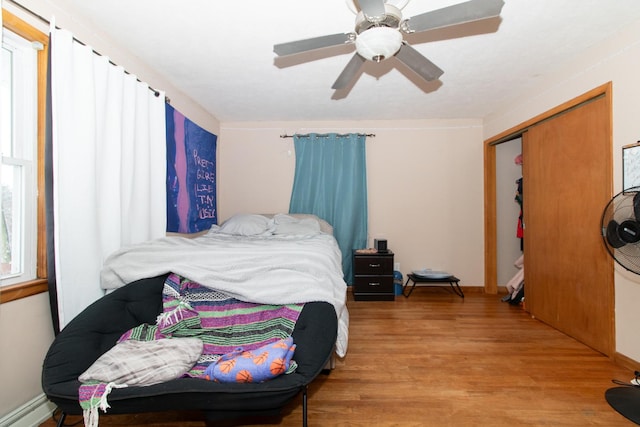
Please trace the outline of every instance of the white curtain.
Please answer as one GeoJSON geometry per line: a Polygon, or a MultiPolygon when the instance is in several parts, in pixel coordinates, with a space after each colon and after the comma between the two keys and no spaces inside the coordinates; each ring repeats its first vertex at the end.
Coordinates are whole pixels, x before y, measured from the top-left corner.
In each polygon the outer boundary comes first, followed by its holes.
{"type": "Polygon", "coordinates": [[[154,93],[146,84],[109,62],[108,58],[94,53],[92,48],[78,43],[68,31],[51,27],[51,73],[54,223],[56,283],[60,329],[85,308],[105,293],[100,289],[99,275],[103,262],[108,255],[122,246],[164,236],[166,227],[166,142],[164,93],[154,93]]]}

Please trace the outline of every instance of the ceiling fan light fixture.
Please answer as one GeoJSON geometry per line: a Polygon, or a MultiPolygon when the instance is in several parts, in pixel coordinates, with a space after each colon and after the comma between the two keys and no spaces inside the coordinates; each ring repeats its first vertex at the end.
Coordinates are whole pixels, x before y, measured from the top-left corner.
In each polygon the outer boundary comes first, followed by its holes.
{"type": "Polygon", "coordinates": [[[367,59],[375,62],[379,62],[392,56],[400,49],[403,39],[402,35],[397,29],[386,27],[372,27],[358,35],[355,43],[358,54],[367,59]]]}

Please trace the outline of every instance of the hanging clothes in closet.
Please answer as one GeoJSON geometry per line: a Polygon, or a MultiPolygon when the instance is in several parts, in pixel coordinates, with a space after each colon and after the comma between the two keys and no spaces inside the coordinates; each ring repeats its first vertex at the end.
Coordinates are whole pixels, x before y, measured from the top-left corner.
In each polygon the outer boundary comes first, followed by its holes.
{"type": "Polygon", "coordinates": [[[523,207],[522,184],[522,178],[519,178],[516,182],[517,186],[517,190],[515,198],[516,202],[520,205],[520,210],[517,223],[516,237],[520,239],[520,247],[522,251],[523,249],[524,228],[523,215],[523,207]]]}
{"type": "MultiPolygon", "coordinates": [[[[520,208],[517,224],[516,237],[520,239],[520,249],[523,250],[524,227],[523,216],[523,179],[522,177],[516,180],[517,190],[516,189],[515,201],[519,204],[520,208]]],[[[521,153],[514,160],[515,164],[521,166],[523,161],[521,153]]]]}

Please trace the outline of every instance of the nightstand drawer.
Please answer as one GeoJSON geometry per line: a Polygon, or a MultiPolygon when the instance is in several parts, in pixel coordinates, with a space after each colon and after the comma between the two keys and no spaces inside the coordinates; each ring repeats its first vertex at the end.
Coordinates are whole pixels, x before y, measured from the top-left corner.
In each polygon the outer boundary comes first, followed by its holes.
{"type": "Polygon", "coordinates": [[[393,275],[393,256],[359,256],[361,255],[355,257],[354,268],[354,273],[357,275],[377,275],[384,274],[393,275]]]}
{"type": "Polygon", "coordinates": [[[356,276],[354,279],[354,292],[366,294],[376,294],[385,293],[393,295],[394,289],[393,276],[356,276]]]}

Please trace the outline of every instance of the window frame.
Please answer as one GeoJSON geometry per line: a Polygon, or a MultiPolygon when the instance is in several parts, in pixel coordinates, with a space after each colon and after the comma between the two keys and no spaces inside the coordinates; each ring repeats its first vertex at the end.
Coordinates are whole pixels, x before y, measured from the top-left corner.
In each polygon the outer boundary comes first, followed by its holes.
{"type": "Polygon", "coordinates": [[[36,210],[37,220],[36,275],[36,279],[0,287],[0,304],[12,301],[48,291],[46,245],[45,189],[44,163],[45,151],[46,92],[49,40],[48,36],[6,10],[2,9],[2,26],[31,42],[40,42],[44,48],[37,52],[37,140],[36,158],[37,178],[37,206],[36,210]]]}

